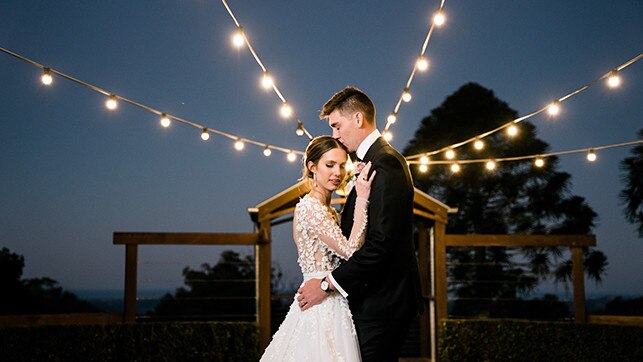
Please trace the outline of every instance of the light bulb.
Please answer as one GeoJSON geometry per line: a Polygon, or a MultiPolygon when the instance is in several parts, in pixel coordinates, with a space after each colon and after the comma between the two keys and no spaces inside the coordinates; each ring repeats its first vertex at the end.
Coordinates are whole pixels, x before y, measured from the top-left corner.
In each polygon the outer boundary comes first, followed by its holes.
{"type": "Polygon", "coordinates": [[[539,168],[544,166],[544,160],[541,158],[539,157],[535,159],[534,164],[536,167],[540,167],[539,168]]]}
{"type": "Polygon", "coordinates": [[[297,157],[296,156],[294,152],[292,151],[290,151],[287,155],[287,160],[290,162],[295,162],[297,157]]]}
{"type": "Polygon", "coordinates": [[[550,116],[554,116],[558,114],[560,111],[560,102],[558,101],[554,101],[556,102],[551,103],[548,108],[548,112],[550,116]]]}
{"type": "Polygon", "coordinates": [[[165,128],[169,127],[171,122],[169,118],[168,118],[166,114],[162,114],[160,122],[163,127],[165,128]]]}
{"type": "Polygon", "coordinates": [[[208,131],[206,130],[208,129],[203,129],[203,132],[202,130],[201,136],[202,140],[206,141],[209,140],[210,136],[208,131]]]}
{"type": "Polygon", "coordinates": [[[392,124],[396,122],[397,118],[396,119],[396,115],[395,113],[388,115],[387,122],[390,124],[392,124]]]}
{"type": "Polygon", "coordinates": [[[426,71],[428,69],[429,65],[428,61],[424,56],[420,56],[417,61],[416,65],[418,70],[422,71],[426,71]]]}
{"type": "Polygon", "coordinates": [[[272,87],[273,83],[273,79],[268,72],[269,71],[265,71],[262,78],[262,87],[266,89],[270,89],[272,87]]]}
{"type": "Polygon", "coordinates": [[[459,172],[461,168],[459,164],[457,163],[453,163],[450,167],[451,171],[454,173],[455,173],[459,172]]]}
{"type": "Polygon", "coordinates": [[[422,173],[426,173],[428,170],[428,166],[425,164],[421,164],[419,167],[419,171],[422,173]]]}
{"type": "Polygon", "coordinates": [[[239,138],[235,143],[234,146],[235,149],[239,151],[243,150],[243,149],[245,145],[239,138]]]}
{"type": "Polygon", "coordinates": [[[302,124],[300,123],[297,128],[296,131],[296,135],[299,136],[303,136],[305,132],[302,124]]]}
{"type": "Polygon", "coordinates": [[[384,139],[388,142],[392,140],[393,136],[391,132],[389,131],[385,131],[383,134],[384,139]]]}
{"type": "Polygon", "coordinates": [[[474,148],[477,150],[482,150],[484,147],[484,142],[480,140],[476,140],[474,143],[474,148]]]}
{"type": "Polygon", "coordinates": [[[588,161],[593,162],[597,159],[597,157],[593,149],[590,149],[586,157],[588,161]]]}
{"type": "Polygon", "coordinates": [[[412,96],[408,88],[406,88],[403,93],[402,96],[402,100],[407,103],[411,101],[412,97],[412,96]]]}
{"type": "Polygon", "coordinates": [[[420,163],[424,165],[427,165],[430,161],[430,159],[426,156],[422,156],[420,159],[420,163]]]}
{"type": "Polygon", "coordinates": [[[272,152],[270,148],[268,147],[270,146],[266,146],[263,151],[264,156],[268,157],[270,156],[272,152]]]}
{"type": "Polygon", "coordinates": [[[445,156],[447,159],[451,159],[455,158],[455,152],[451,149],[450,149],[446,151],[445,156]]]}
{"type": "Polygon", "coordinates": [[[233,36],[232,41],[234,46],[238,48],[239,48],[245,43],[243,33],[243,29],[242,27],[238,27],[238,28],[234,35],[233,36]]]}
{"type": "Polygon", "coordinates": [[[433,21],[436,26],[441,26],[445,23],[446,19],[444,14],[442,10],[440,10],[436,12],[433,18],[433,21]]]}
{"type": "Polygon", "coordinates": [[[291,108],[288,104],[287,102],[284,102],[280,110],[281,115],[285,118],[290,117],[292,113],[292,109],[291,108]]]}
{"type": "Polygon", "coordinates": [[[41,77],[41,82],[45,85],[51,85],[53,81],[50,70],[49,68],[44,68],[43,70],[43,74],[41,77]]]}
{"type": "Polygon", "coordinates": [[[620,84],[620,78],[618,74],[618,71],[614,70],[613,70],[607,80],[607,83],[609,87],[614,88],[618,87],[620,84]]]}
{"type": "Polygon", "coordinates": [[[118,107],[118,103],[115,96],[111,94],[105,104],[106,106],[109,110],[114,110],[118,107]]]}
{"type": "Polygon", "coordinates": [[[508,127],[506,131],[508,135],[512,137],[517,135],[518,131],[518,128],[514,125],[512,125],[508,127]]]}
{"type": "Polygon", "coordinates": [[[490,160],[485,165],[486,169],[490,171],[494,170],[496,167],[496,163],[494,161],[490,160]]]}

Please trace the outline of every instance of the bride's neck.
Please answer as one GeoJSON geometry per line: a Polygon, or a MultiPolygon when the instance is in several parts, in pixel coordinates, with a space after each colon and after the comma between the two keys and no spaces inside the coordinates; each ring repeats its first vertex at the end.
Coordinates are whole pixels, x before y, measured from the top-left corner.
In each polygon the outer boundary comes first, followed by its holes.
{"type": "Polygon", "coordinates": [[[311,190],[309,194],[313,197],[317,199],[326,205],[330,205],[331,196],[331,192],[327,190],[320,190],[320,187],[314,187],[311,190]]]}

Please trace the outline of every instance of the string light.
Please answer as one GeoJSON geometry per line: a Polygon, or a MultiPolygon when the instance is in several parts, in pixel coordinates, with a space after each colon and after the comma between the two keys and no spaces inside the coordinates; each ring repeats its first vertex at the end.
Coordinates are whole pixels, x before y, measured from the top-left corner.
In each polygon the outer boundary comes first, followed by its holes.
{"type": "Polygon", "coordinates": [[[491,171],[495,169],[496,167],[496,162],[492,161],[494,160],[490,160],[486,162],[485,166],[487,170],[491,171]]]}
{"type": "Polygon", "coordinates": [[[518,131],[518,128],[514,125],[508,126],[506,131],[508,135],[512,137],[517,135],[518,131]]]}
{"type": "Polygon", "coordinates": [[[425,156],[422,156],[420,159],[420,163],[423,165],[428,165],[430,161],[429,157],[425,156]]]}
{"type": "Polygon", "coordinates": [[[292,114],[292,108],[289,106],[287,102],[283,102],[282,106],[280,110],[280,114],[285,118],[287,118],[291,116],[292,114]]]}
{"type": "Polygon", "coordinates": [[[269,157],[272,153],[271,148],[270,150],[269,146],[266,146],[263,151],[264,156],[269,157]]]}
{"type": "Polygon", "coordinates": [[[537,157],[536,159],[535,157],[534,165],[539,168],[543,167],[545,163],[543,158],[539,157],[537,157]]]}
{"type": "Polygon", "coordinates": [[[452,149],[448,149],[445,153],[445,157],[450,160],[455,158],[455,151],[452,149]]]}
{"type": "Polygon", "coordinates": [[[393,113],[388,116],[387,121],[390,124],[392,124],[396,122],[397,118],[395,114],[393,113]]]}
{"type": "Polygon", "coordinates": [[[428,170],[428,165],[425,164],[421,164],[418,169],[422,173],[426,173],[428,170]]]}
{"type": "Polygon", "coordinates": [[[560,101],[557,100],[553,102],[548,106],[548,114],[551,116],[556,116],[560,111],[560,101]]]}
{"type": "Polygon", "coordinates": [[[484,142],[480,140],[476,140],[474,143],[474,148],[477,150],[482,150],[484,147],[484,142]]]}
{"type": "Polygon", "coordinates": [[[239,48],[245,43],[243,31],[243,27],[239,26],[236,31],[232,38],[232,42],[235,47],[239,48]]]}
{"type": "Polygon", "coordinates": [[[595,154],[594,149],[590,149],[588,152],[586,157],[588,161],[593,162],[597,159],[596,152],[595,154]]]}
{"type": "Polygon", "coordinates": [[[118,103],[114,94],[110,95],[105,104],[106,108],[107,108],[110,110],[114,110],[118,107],[118,103]]]}
{"type": "Polygon", "coordinates": [[[417,61],[416,65],[418,70],[422,71],[426,71],[428,68],[429,64],[427,59],[422,55],[421,54],[417,61]]]}
{"type": "Polygon", "coordinates": [[[296,156],[294,152],[292,151],[290,151],[287,155],[287,160],[290,162],[295,162],[297,157],[296,156]]]}
{"type": "Polygon", "coordinates": [[[615,88],[619,86],[620,84],[620,78],[618,74],[618,71],[614,70],[611,73],[610,71],[610,75],[607,80],[607,83],[610,88],[615,88]]]}
{"type": "Polygon", "coordinates": [[[297,136],[303,136],[305,132],[304,131],[303,125],[300,123],[297,128],[296,131],[295,130],[297,136]]]}
{"type": "Polygon", "coordinates": [[[435,14],[433,18],[433,23],[437,26],[441,26],[445,23],[446,19],[446,18],[442,9],[439,9],[435,14]]]}
{"type": "MultiPolygon", "coordinates": [[[[499,126],[496,128],[460,142],[445,146],[439,149],[426,153],[431,155],[440,153],[449,148],[457,148],[469,143],[474,142],[478,139],[484,138],[499,131],[507,128],[509,124],[517,124],[543,112],[548,111],[550,107],[555,103],[559,104],[561,102],[571,97],[576,95],[592,86],[597,82],[609,77],[615,71],[619,72],[643,58],[643,53],[640,54],[617,67],[613,70],[603,75],[589,83],[571,92],[564,96],[559,98],[556,102],[548,104],[540,109],[515,119],[507,124],[499,126]]],[[[406,156],[407,160],[413,160],[418,158],[425,153],[406,156]]]]}
{"type": "Polygon", "coordinates": [[[206,141],[209,140],[210,136],[210,135],[207,129],[203,129],[203,132],[202,130],[201,136],[202,140],[206,141]]]}
{"type": "Polygon", "coordinates": [[[450,167],[451,171],[454,173],[458,173],[461,169],[460,165],[457,163],[452,163],[450,167]]]}
{"type": "Polygon", "coordinates": [[[262,87],[266,89],[270,89],[273,85],[273,79],[271,75],[270,75],[268,71],[266,71],[263,73],[262,82],[262,87]]]}
{"type": "Polygon", "coordinates": [[[238,151],[239,151],[243,150],[245,145],[243,141],[240,139],[238,139],[234,144],[234,148],[238,151]]]}
{"type": "Polygon", "coordinates": [[[402,100],[407,103],[411,101],[412,97],[412,96],[408,88],[405,88],[405,89],[402,95],[402,100]]]}
{"type": "Polygon", "coordinates": [[[392,140],[393,136],[391,132],[389,131],[385,131],[382,135],[387,142],[390,142],[392,140]]]}
{"type": "Polygon", "coordinates": [[[43,70],[43,74],[41,77],[41,82],[45,85],[51,85],[53,81],[53,77],[52,77],[50,68],[44,68],[43,70]]]}
{"type": "Polygon", "coordinates": [[[164,128],[168,128],[169,127],[171,122],[170,120],[164,112],[161,116],[160,122],[161,124],[164,128]]]}

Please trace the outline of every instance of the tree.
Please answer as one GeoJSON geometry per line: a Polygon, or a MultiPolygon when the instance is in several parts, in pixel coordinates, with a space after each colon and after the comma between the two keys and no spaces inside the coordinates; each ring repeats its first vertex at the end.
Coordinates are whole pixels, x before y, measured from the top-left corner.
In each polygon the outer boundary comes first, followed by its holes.
{"type": "Polygon", "coordinates": [[[0,300],[0,314],[6,315],[23,314],[40,314],[82,312],[98,312],[97,308],[85,301],[80,300],[72,293],[64,291],[55,280],[46,277],[21,280],[25,264],[23,256],[12,252],[4,247],[0,252],[0,286],[3,296],[0,300]]]}
{"type": "MultiPolygon", "coordinates": [[[[621,168],[624,173],[621,180],[625,183],[625,188],[621,191],[619,196],[625,207],[624,212],[628,221],[634,224],[638,224],[638,232],[639,238],[643,238],[643,145],[638,145],[632,151],[632,156],[625,159],[621,162],[621,168]]],[[[643,139],[643,128],[638,133],[638,138],[643,139]]]]}
{"type": "MultiPolygon", "coordinates": [[[[250,256],[241,257],[236,251],[223,251],[217,264],[213,266],[206,263],[201,265],[201,270],[194,270],[188,267],[184,268],[183,272],[184,282],[187,288],[183,287],[177,288],[174,295],[169,293],[164,296],[151,314],[153,316],[201,318],[206,317],[210,319],[225,320],[254,320],[256,311],[255,294],[255,276],[254,257],[250,256]]],[[[278,267],[273,267],[271,274],[271,286],[273,290],[279,286],[282,278],[282,274],[278,267]]]]}
{"type": "MultiPolygon", "coordinates": [[[[530,160],[499,163],[497,169],[490,173],[482,164],[464,165],[459,173],[454,174],[446,166],[432,165],[427,173],[420,173],[413,167],[413,173],[416,186],[450,206],[458,208],[458,213],[449,216],[447,233],[471,234],[587,234],[591,232],[597,215],[582,198],[569,193],[570,174],[556,171],[558,159],[550,156],[543,167],[535,168],[530,160]]],[[[528,295],[541,281],[550,278],[560,282],[571,281],[571,263],[565,256],[565,249],[557,247],[522,248],[512,252],[503,247],[448,248],[450,289],[457,297],[452,313],[464,315],[497,315],[507,307],[498,302],[528,295]]],[[[518,117],[517,112],[509,107],[507,103],[496,98],[494,92],[474,83],[467,83],[455,92],[423,119],[414,137],[404,151],[406,155],[419,154],[451,145],[498,127],[518,117]]],[[[458,159],[490,159],[544,153],[548,151],[548,145],[536,137],[535,127],[527,122],[522,122],[517,135],[511,139],[501,131],[484,138],[485,146],[481,151],[467,145],[456,149],[458,159]]],[[[607,264],[604,254],[596,250],[587,250],[585,254],[586,270],[590,278],[600,281],[607,264]]]]}

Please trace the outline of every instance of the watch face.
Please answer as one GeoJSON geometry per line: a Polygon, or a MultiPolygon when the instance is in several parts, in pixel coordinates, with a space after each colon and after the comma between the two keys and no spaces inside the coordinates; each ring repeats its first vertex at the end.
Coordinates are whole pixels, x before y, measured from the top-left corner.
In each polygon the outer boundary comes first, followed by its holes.
{"type": "Polygon", "coordinates": [[[329,287],[329,283],[325,280],[323,280],[320,285],[320,286],[323,291],[327,291],[329,287]]]}

